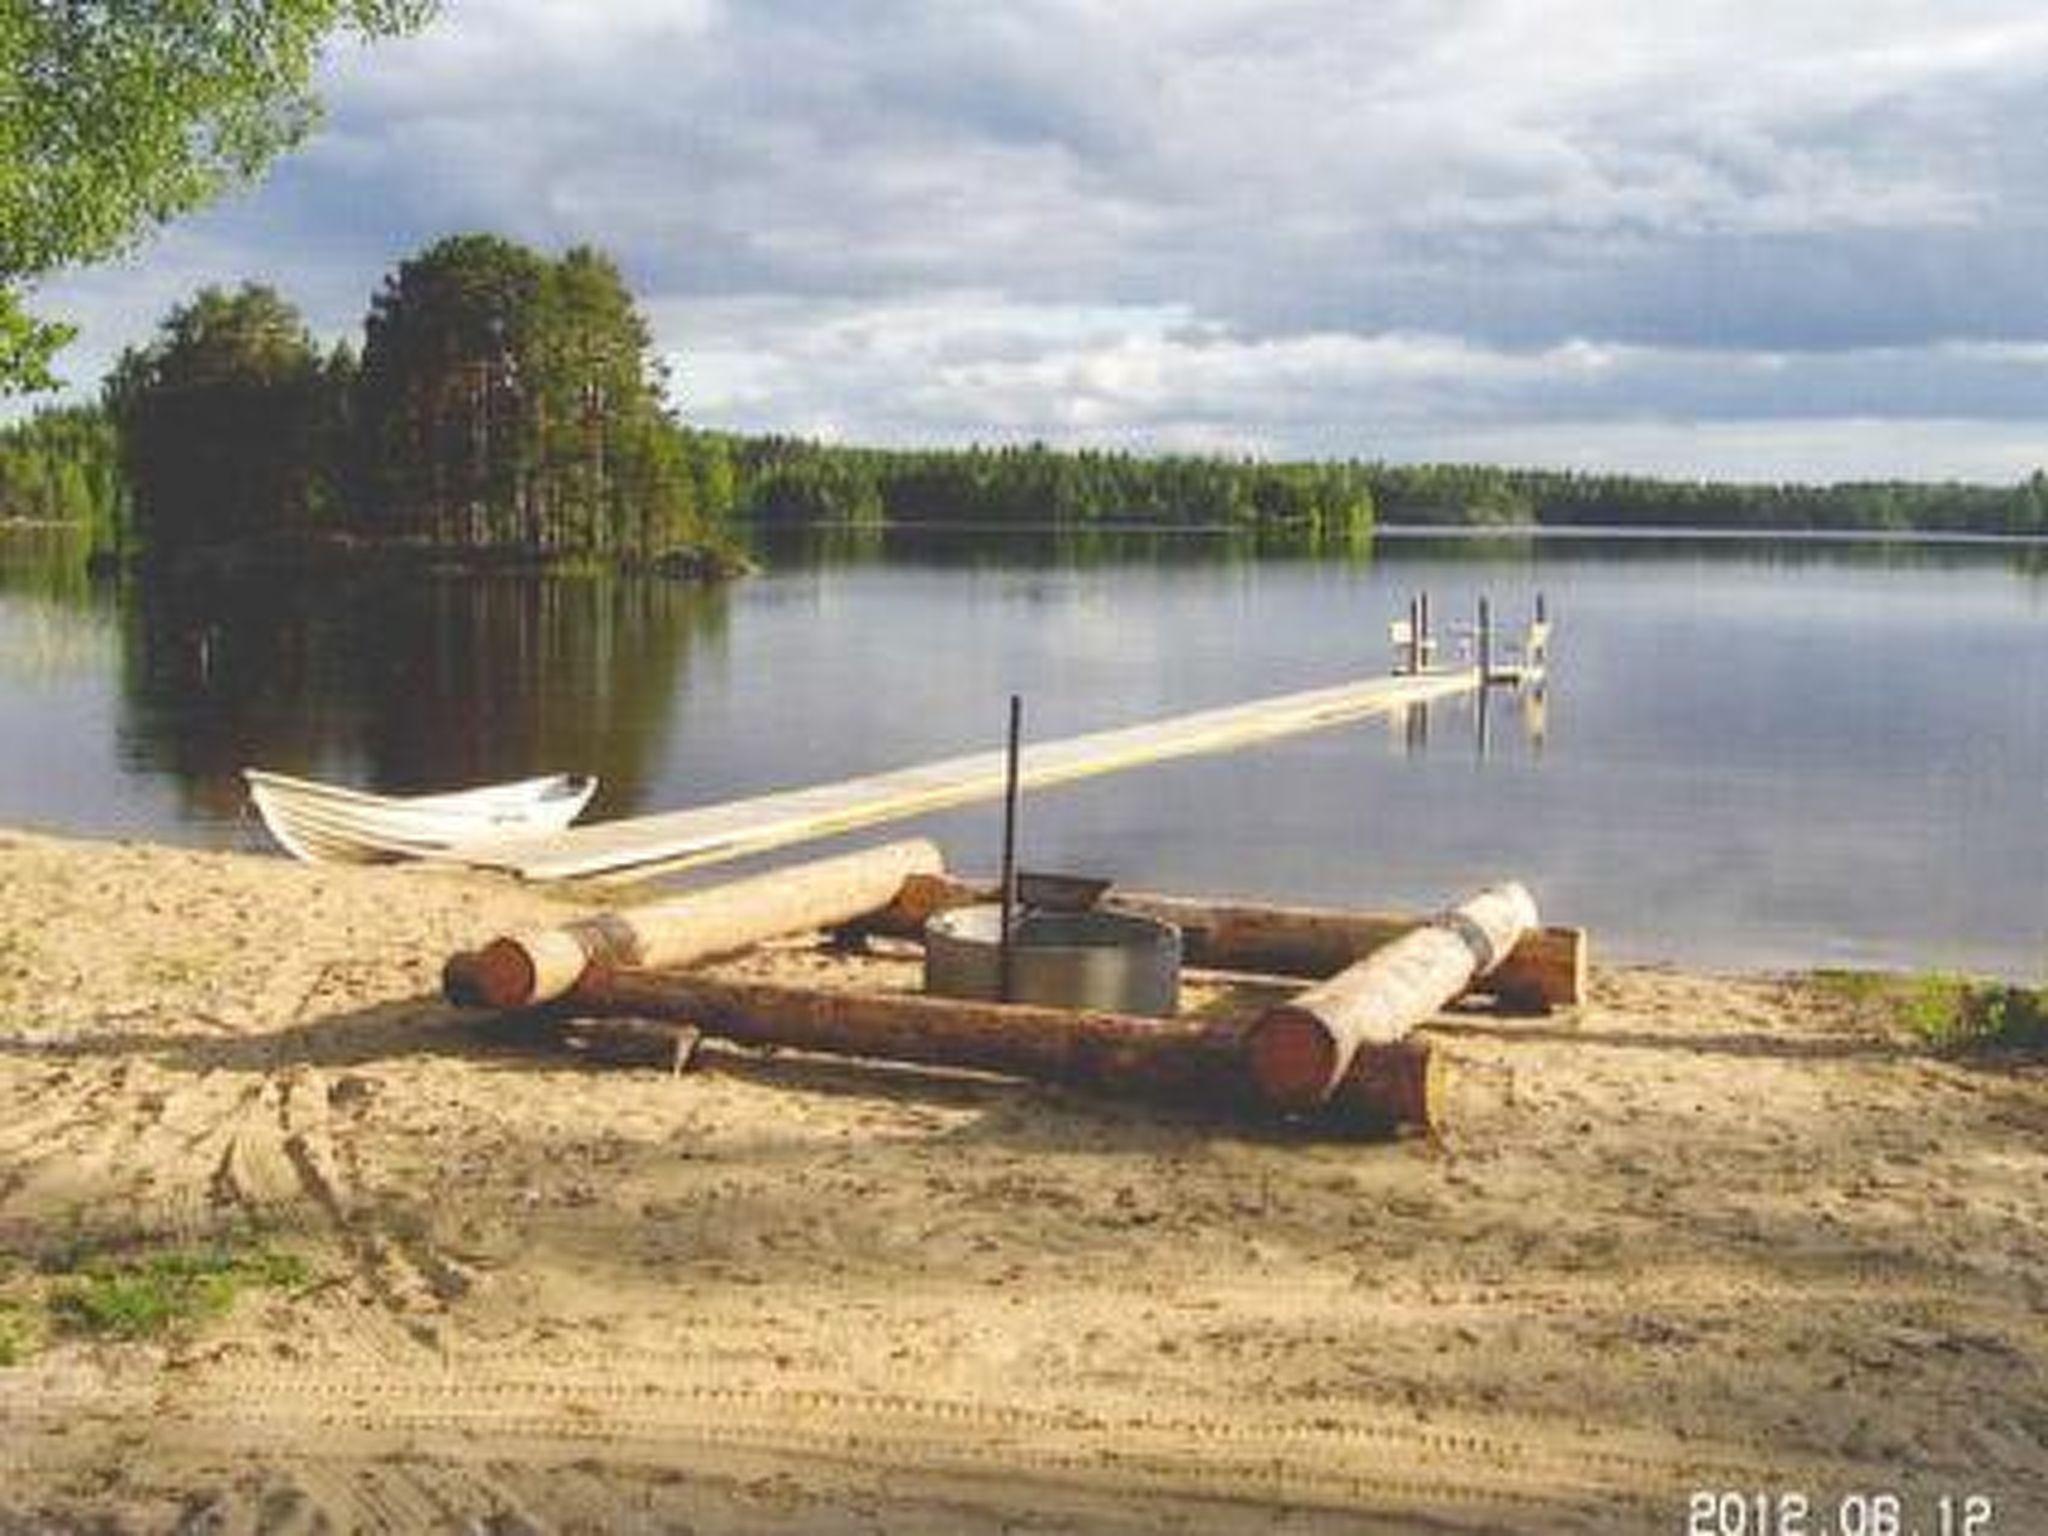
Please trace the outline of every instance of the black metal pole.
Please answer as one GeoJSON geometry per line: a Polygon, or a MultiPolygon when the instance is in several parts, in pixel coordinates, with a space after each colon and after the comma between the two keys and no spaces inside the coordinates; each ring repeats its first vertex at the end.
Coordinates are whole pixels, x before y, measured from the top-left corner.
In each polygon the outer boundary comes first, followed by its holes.
{"type": "Polygon", "coordinates": [[[1022,710],[1021,696],[1014,694],[1010,697],[1007,749],[1001,878],[998,1000],[1005,1002],[1013,1001],[1013,928],[1016,911],[1017,875],[1015,855],[1019,792],[1019,764],[1022,710]]]}

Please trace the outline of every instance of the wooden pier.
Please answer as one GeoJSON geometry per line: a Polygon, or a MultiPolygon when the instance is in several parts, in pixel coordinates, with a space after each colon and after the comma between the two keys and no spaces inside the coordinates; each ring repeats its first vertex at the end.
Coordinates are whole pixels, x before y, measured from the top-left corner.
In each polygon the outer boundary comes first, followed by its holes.
{"type": "MultiPolygon", "coordinates": [[[[721,860],[1000,796],[1005,788],[1005,753],[996,749],[819,786],[782,791],[728,803],[576,827],[555,833],[467,845],[441,857],[468,865],[509,871],[530,879],[629,879],[721,860]]],[[[1020,756],[1019,781],[1024,788],[1042,788],[1159,761],[1216,751],[1382,715],[1482,688],[1485,673],[1475,666],[1350,682],[1027,747],[1020,756]]]]}

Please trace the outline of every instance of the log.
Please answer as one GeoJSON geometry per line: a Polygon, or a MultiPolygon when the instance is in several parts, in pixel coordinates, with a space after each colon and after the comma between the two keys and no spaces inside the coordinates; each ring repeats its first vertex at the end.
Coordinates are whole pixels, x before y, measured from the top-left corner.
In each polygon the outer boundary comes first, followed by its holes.
{"type": "Polygon", "coordinates": [[[944,864],[936,845],[919,838],[777,870],[648,905],[598,914],[559,927],[497,937],[478,951],[452,957],[443,969],[443,992],[452,1003],[510,1009],[542,1004],[567,994],[592,964],[675,966],[738,950],[768,938],[847,922],[892,900],[908,876],[939,874],[944,864]]]}
{"type": "Polygon", "coordinates": [[[686,1020],[711,1035],[740,1043],[1006,1073],[1080,1084],[1175,1093],[1199,1090],[1229,1078],[1242,1061],[1241,1026],[1016,1004],[972,1001],[902,993],[871,993],[600,966],[592,968],[562,1002],[574,1012],[686,1020]]]}
{"type": "MultiPolygon", "coordinates": [[[[1181,930],[1184,961],[1192,967],[1324,980],[1429,922],[1426,917],[1171,896],[1113,890],[1098,903],[1104,909],[1170,922],[1181,930]]],[[[1473,980],[1472,990],[1487,992],[1509,1007],[1535,1012],[1580,1005],[1586,994],[1588,940],[1583,927],[1548,927],[1528,930],[1494,970],[1473,980]]],[[[994,886],[944,874],[908,877],[895,901],[854,925],[863,932],[921,939],[924,923],[939,911],[994,899],[994,886]]]]}
{"type": "Polygon", "coordinates": [[[1489,888],[1296,997],[1267,1010],[1249,1029],[1246,1045],[1252,1075],[1267,1102],[1282,1110],[1305,1111],[1326,1102],[1342,1083],[1362,1048],[1390,1046],[1492,969],[1538,919],[1533,899],[1521,885],[1509,883],[1489,888]]]}
{"type": "MultiPolygon", "coordinates": [[[[1170,1020],[1039,1006],[844,991],[594,966],[562,1003],[578,1013],[683,1020],[716,1037],[744,1043],[927,1065],[990,1071],[1221,1109],[1244,1110],[1259,1105],[1246,1068],[1245,1021],[1170,1020]]],[[[1431,1124],[1432,1066],[1427,1045],[1405,1040],[1361,1053],[1344,1082],[1318,1108],[1329,1127],[1366,1135],[1431,1124]]]]}

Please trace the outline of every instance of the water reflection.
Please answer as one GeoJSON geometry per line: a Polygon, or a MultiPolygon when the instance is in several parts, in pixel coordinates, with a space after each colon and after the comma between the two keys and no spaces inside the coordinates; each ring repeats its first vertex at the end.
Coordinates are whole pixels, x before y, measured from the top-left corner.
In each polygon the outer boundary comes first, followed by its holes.
{"type": "Polygon", "coordinates": [[[1504,716],[1519,724],[1521,739],[1531,758],[1541,758],[1548,729],[1548,688],[1546,682],[1538,681],[1524,685],[1485,687],[1478,690],[1473,701],[1474,720],[1473,739],[1475,756],[1482,762],[1494,755],[1500,746],[1495,737],[1496,716],[1504,716]]]}
{"type": "Polygon", "coordinates": [[[1770,535],[1738,531],[1687,530],[1383,528],[1363,535],[1278,528],[1018,525],[912,524],[757,525],[744,532],[754,556],[772,570],[789,572],[878,564],[938,568],[1078,569],[1115,564],[1214,566],[1275,559],[1453,565],[1572,563],[1669,565],[1676,561],[1788,568],[1955,570],[1997,565],[2028,576],[2048,576],[2048,540],[2012,540],[1960,535],[1935,537],[1792,532],[1770,535]]]}
{"type": "MultiPolygon", "coordinates": [[[[0,536],[0,822],[88,833],[221,841],[243,805],[237,770],[252,762],[401,791],[575,767],[603,775],[602,814],[690,805],[885,769],[996,743],[1003,698],[1023,692],[1043,740],[1386,671],[1389,621],[1426,590],[1449,663],[1484,594],[1512,636],[1542,591],[1560,628],[1547,689],[1443,700],[1427,711],[1087,782],[1029,802],[1030,852],[1042,866],[1100,869],[1136,885],[1357,905],[1425,905],[1504,874],[1528,880],[1559,919],[1591,925],[1605,953],[1744,964],[1892,962],[2033,973],[2043,953],[2048,857],[2039,768],[2048,757],[2048,565],[2041,546],[1669,537],[1381,537],[1368,560],[1262,554],[1254,541],[1173,532],[852,530],[771,542],[766,574],[718,592],[642,582],[426,579],[168,588],[94,586],[60,538],[0,536]]],[[[919,822],[963,869],[993,864],[996,817],[975,807],[919,822]]]]}
{"type": "Polygon", "coordinates": [[[1500,685],[1474,690],[1470,695],[1439,703],[1421,702],[1397,708],[1385,718],[1388,737],[1406,758],[1425,758],[1431,750],[1432,713],[1450,716],[1453,727],[1466,726],[1473,757],[1481,763],[1513,750],[1534,760],[1542,756],[1549,726],[1549,689],[1545,681],[1520,685],[1500,685]],[[1503,728],[1513,733],[1504,739],[1503,728]]]}
{"type": "Polygon", "coordinates": [[[754,556],[774,571],[805,571],[870,564],[947,569],[1077,569],[1120,564],[1159,566],[1215,566],[1278,558],[1371,559],[1374,539],[1345,532],[1281,528],[1251,529],[1204,527],[1010,525],[996,528],[973,524],[918,523],[885,526],[846,524],[800,527],[757,525],[746,534],[754,556]]]}
{"type": "Polygon", "coordinates": [[[231,818],[243,804],[239,770],[250,763],[396,793],[516,777],[552,769],[598,772],[603,784],[593,814],[615,814],[642,807],[692,652],[724,643],[725,594],[654,581],[495,577],[479,580],[431,578],[137,584],[123,610],[121,749],[126,766],[174,777],[188,812],[207,818],[231,818]]]}
{"type": "Polygon", "coordinates": [[[0,523],[0,682],[43,688],[69,678],[96,675],[111,665],[114,649],[113,624],[118,598],[111,585],[88,578],[85,562],[89,547],[81,536],[65,528],[9,528],[0,523]]]}
{"type": "Polygon", "coordinates": [[[1696,530],[1626,532],[1615,530],[1473,530],[1463,533],[1440,530],[1381,529],[1372,537],[1372,558],[1392,564],[1430,562],[1473,563],[1596,563],[1668,566],[1678,560],[1709,566],[1745,565],[1787,569],[1806,568],[1933,570],[1981,569],[1993,565],[2034,577],[2048,575],[2048,540],[2014,540],[1962,535],[1935,537],[1788,532],[1774,535],[1696,530]]]}

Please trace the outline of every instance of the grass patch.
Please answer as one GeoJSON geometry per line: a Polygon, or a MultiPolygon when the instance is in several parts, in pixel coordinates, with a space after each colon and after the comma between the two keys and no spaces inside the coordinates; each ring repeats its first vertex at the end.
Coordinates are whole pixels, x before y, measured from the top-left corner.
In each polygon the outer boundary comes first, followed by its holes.
{"type": "Polygon", "coordinates": [[[1978,1053],[2048,1054],[2048,992],[1938,972],[1896,975],[1870,972],[1829,970],[1813,973],[1813,984],[1890,1028],[1910,1035],[1939,1053],[1955,1055],[1978,1053]]]}
{"type": "Polygon", "coordinates": [[[10,1298],[0,1298],[0,1369],[19,1364],[33,1352],[38,1340],[39,1329],[30,1308],[20,1301],[10,1298]]]}
{"type": "MultiPolygon", "coordinates": [[[[238,1236],[199,1246],[96,1254],[80,1246],[58,1249],[43,1256],[39,1308],[48,1331],[61,1335],[123,1341],[147,1340],[186,1332],[203,1322],[226,1312],[240,1293],[250,1288],[291,1289],[307,1283],[308,1269],[302,1258],[238,1236]]],[[[14,1347],[16,1359],[25,1354],[43,1330],[18,1300],[11,1305],[20,1322],[14,1347]]],[[[5,1354],[6,1314],[0,1311],[0,1356],[5,1354]]]]}

